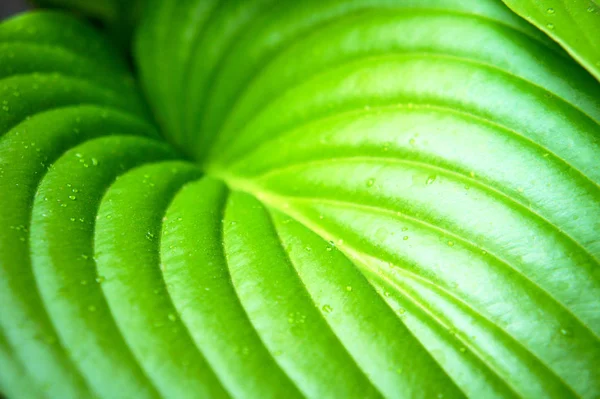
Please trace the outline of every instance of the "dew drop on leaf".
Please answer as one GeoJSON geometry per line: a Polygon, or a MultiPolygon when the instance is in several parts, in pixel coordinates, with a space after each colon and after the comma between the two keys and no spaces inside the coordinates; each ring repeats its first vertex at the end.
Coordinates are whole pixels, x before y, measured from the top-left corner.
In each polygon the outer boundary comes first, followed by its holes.
{"type": "Polygon", "coordinates": [[[572,332],[570,330],[563,328],[561,329],[560,330],[561,335],[566,336],[564,337],[568,337],[572,336],[572,332]]]}
{"type": "Polygon", "coordinates": [[[368,179],[366,183],[367,187],[372,187],[374,184],[375,180],[373,178],[369,178],[371,179],[368,179]]]}
{"type": "Polygon", "coordinates": [[[324,304],[322,308],[323,312],[327,313],[327,314],[332,312],[333,308],[330,305],[326,304],[325,306],[324,304]]]}
{"type": "Polygon", "coordinates": [[[428,177],[426,181],[426,184],[429,185],[433,184],[435,181],[437,176],[436,175],[432,175],[428,177]]]}
{"type": "Polygon", "coordinates": [[[547,12],[547,14],[551,15],[555,14],[555,10],[552,8],[548,8],[546,12],[547,12]]]}

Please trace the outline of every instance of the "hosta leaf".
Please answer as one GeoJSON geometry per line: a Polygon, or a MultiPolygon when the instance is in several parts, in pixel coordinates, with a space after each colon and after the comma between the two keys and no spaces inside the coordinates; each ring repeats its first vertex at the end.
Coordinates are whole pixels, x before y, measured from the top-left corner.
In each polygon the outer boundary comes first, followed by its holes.
{"type": "Polygon", "coordinates": [[[0,96],[4,107],[0,123],[0,298],[2,302],[0,346],[0,389],[12,396],[128,398],[264,397],[535,398],[598,397],[600,384],[600,84],[552,40],[495,0],[313,0],[301,2],[251,1],[150,0],[135,41],[135,58],[144,90],[161,130],[157,134],[125,65],[97,33],[72,17],[46,11],[18,17],[0,24],[0,96]]]}
{"type": "Polygon", "coordinates": [[[597,79],[600,80],[600,38],[600,5],[594,0],[574,0],[569,1],[563,0],[540,1],[526,0],[503,0],[510,8],[546,33],[560,44],[597,79]]]}
{"type": "MultiPolygon", "coordinates": [[[[23,52],[19,57],[3,52],[5,71],[1,84],[3,106],[1,122],[0,161],[1,208],[0,251],[2,309],[0,321],[7,344],[7,354],[33,381],[32,390],[39,390],[49,397],[92,397],[90,385],[108,395],[138,396],[153,390],[127,352],[117,330],[108,318],[87,316],[101,296],[92,265],[93,247],[84,247],[86,234],[93,233],[95,214],[93,203],[102,192],[95,193],[82,188],[96,179],[110,180],[112,175],[137,163],[171,153],[164,145],[155,140],[132,138],[136,136],[156,136],[156,132],[141,116],[142,107],[121,63],[104,59],[112,53],[97,34],[75,19],[52,13],[36,13],[22,16],[4,23],[0,29],[3,44],[34,43],[44,51],[23,52]],[[57,269],[42,254],[51,243],[56,255],[67,261],[57,269]],[[97,67],[78,71],[77,60],[97,67]],[[54,230],[49,237],[58,241],[50,243],[44,237],[49,228],[54,230]],[[42,210],[32,222],[32,209],[40,206],[42,210]],[[73,69],[65,68],[65,59],[73,62],[73,69]],[[74,268],[86,277],[69,273],[74,268]],[[23,67],[28,56],[31,65],[23,67]],[[91,302],[86,304],[82,297],[89,297],[91,302]],[[112,378],[113,383],[106,384],[106,378],[112,378]],[[87,334],[93,330],[103,335],[87,334]]],[[[6,390],[14,391],[11,383],[6,390]]]]}

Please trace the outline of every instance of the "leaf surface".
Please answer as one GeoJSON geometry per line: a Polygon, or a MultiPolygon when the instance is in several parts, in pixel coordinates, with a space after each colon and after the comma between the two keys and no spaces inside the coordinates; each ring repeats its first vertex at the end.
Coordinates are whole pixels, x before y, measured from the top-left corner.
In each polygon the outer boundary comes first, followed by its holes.
{"type": "Polygon", "coordinates": [[[160,129],[156,129],[126,67],[96,32],[69,16],[48,12],[27,14],[0,24],[0,100],[4,101],[0,126],[0,297],[5,308],[0,315],[0,365],[10,371],[0,378],[0,389],[12,395],[76,398],[232,397],[595,398],[600,389],[600,84],[551,40],[497,1],[327,0],[287,3],[264,0],[225,2],[151,0],[136,39],[136,58],[141,84],[160,129]]]}
{"type": "Polygon", "coordinates": [[[567,50],[569,54],[590,72],[596,79],[600,81],[600,42],[598,38],[600,34],[600,5],[594,0],[577,0],[573,1],[559,0],[546,1],[518,0],[503,0],[511,9],[543,31],[567,50]]]}

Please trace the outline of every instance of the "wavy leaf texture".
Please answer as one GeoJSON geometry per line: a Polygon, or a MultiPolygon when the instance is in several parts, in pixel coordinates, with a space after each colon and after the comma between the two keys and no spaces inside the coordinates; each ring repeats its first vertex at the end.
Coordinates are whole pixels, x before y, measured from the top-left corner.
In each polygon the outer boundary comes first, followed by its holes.
{"type": "Polygon", "coordinates": [[[600,393],[600,83],[551,40],[497,0],[312,0],[303,2],[188,0],[150,0],[135,41],[136,66],[154,118],[150,115],[126,66],[98,33],[73,17],[51,12],[34,12],[0,24],[0,242],[0,390],[11,397],[86,398],[308,397],[471,398],[596,398],[600,393]]]}

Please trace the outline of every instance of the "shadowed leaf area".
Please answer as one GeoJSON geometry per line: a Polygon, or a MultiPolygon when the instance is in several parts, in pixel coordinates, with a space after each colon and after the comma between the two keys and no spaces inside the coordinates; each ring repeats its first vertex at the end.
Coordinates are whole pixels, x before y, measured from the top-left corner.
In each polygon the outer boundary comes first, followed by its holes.
{"type": "MultiPolygon", "coordinates": [[[[232,0],[149,0],[133,41],[135,72],[102,34],[77,17],[57,11],[33,11],[0,23],[0,390],[9,398],[463,398],[597,398],[600,394],[600,83],[594,78],[600,20],[595,4],[575,1],[587,19],[575,28],[590,33],[587,42],[574,41],[563,20],[549,36],[496,0],[232,0]]],[[[556,19],[567,9],[555,6],[556,19]]],[[[515,10],[537,24],[540,19],[515,10]]]]}

